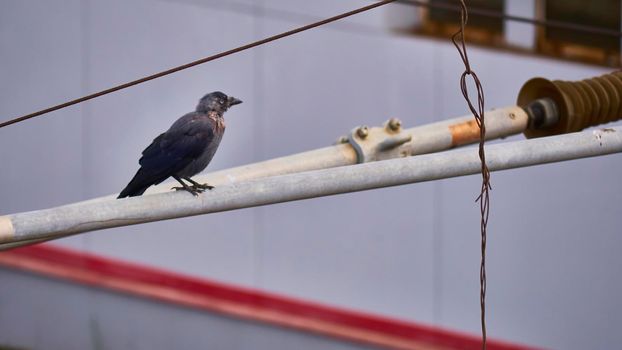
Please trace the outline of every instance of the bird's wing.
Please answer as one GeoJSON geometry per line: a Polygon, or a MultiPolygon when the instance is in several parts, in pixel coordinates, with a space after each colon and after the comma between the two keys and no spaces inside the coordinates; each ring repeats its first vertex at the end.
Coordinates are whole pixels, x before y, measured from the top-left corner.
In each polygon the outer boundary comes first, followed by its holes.
{"type": "Polygon", "coordinates": [[[210,125],[197,121],[195,122],[189,122],[171,129],[155,138],[150,146],[145,149],[139,162],[143,169],[155,176],[169,176],[173,175],[188,165],[195,159],[201,155],[213,138],[213,131],[210,125]]]}

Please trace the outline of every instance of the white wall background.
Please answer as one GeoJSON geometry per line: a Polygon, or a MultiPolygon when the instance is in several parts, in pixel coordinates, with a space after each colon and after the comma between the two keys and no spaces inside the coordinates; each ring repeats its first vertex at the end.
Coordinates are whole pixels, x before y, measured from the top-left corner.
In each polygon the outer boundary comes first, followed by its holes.
{"type": "MultiPolygon", "coordinates": [[[[415,10],[394,4],[392,9],[378,10],[295,36],[0,130],[0,213],[5,214],[59,205],[120,191],[135,172],[141,150],[178,117],[192,109],[203,94],[217,89],[245,100],[227,113],[227,133],[209,170],[216,170],[329,145],[340,135],[359,124],[378,125],[390,117],[399,117],[409,127],[468,113],[457,84],[463,67],[453,46],[448,42],[393,34],[388,30],[387,12],[415,10]]],[[[481,179],[474,176],[96,232],[61,240],[56,244],[189,274],[477,334],[479,330],[479,212],[475,200],[481,179]]],[[[570,349],[611,348],[622,342],[622,302],[620,214],[622,155],[494,173],[488,245],[488,324],[491,337],[544,347],[570,349]]],[[[80,1],[76,0],[26,1],[0,0],[0,115],[3,120],[108,87],[362,5],[369,1],[185,0],[80,1]]],[[[572,80],[605,73],[605,69],[470,47],[471,62],[484,84],[488,109],[513,104],[520,85],[533,76],[572,80]]],[[[5,299],[15,281],[10,276],[2,281],[5,299]]],[[[513,27],[513,36],[522,41],[519,27],[513,27]]],[[[0,341],[15,339],[0,332],[0,341]]],[[[102,336],[124,337],[113,332],[102,336]]],[[[512,10],[521,13],[514,0],[512,10]]]]}
{"type": "Polygon", "coordinates": [[[362,345],[280,327],[237,319],[213,313],[209,313],[159,302],[73,284],[28,274],[0,269],[0,278],[11,283],[0,283],[0,296],[19,294],[19,298],[0,298],[0,321],[3,326],[0,342],[5,350],[16,349],[4,347],[7,341],[34,349],[97,349],[133,349],[137,350],[168,349],[288,349],[331,350],[363,350],[369,348],[362,345]]]}

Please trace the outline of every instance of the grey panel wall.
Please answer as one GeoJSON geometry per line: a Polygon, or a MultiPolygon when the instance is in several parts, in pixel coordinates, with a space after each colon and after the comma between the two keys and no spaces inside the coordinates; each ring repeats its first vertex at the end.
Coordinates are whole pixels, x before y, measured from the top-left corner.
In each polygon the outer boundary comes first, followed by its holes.
{"type": "Polygon", "coordinates": [[[110,293],[9,270],[0,269],[0,280],[10,280],[10,284],[0,283],[0,322],[3,326],[0,336],[0,346],[10,344],[33,349],[98,349],[279,349],[317,349],[336,350],[371,349],[365,346],[287,329],[233,319],[212,314],[114,293],[110,293]]]}
{"type": "MultiPolygon", "coordinates": [[[[63,7],[53,2],[36,2],[2,1],[0,15],[0,114],[4,120],[42,108],[80,94],[82,90],[81,28],[82,24],[79,1],[66,1],[63,7]]],[[[35,122],[16,125],[10,129],[2,130],[0,136],[0,165],[3,184],[0,189],[1,212],[7,213],[57,205],[82,198],[82,130],[81,107],[73,107],[60,112],[51,114],[49,118],[35,122]]]]}
{"type": "MultiPolygon", "coordinates": [[[[209,170],[215,170],[327,145],[357,124],[377,125],[390,117],[400,117],[406,125],[417,125],[468,113],[457,84],[463,67],[454,48],[447,42],[390,34],[384,9],[277,42],[0,131],[0,213],[41,208],[119,191],[135,172],[140,151],[176,118],[193,108],[198,98],[207,91],[222,90],[246,101],[227,113],[227,134],[209,170]]],[[[284,293],[317,301],[477,333],[479,329],[478,279],[479,257],[478,207],[474,202],[481,181],[477,176],[96,232],[59,241],[61,245],[203,277],[284,293]]],[[[622,258],[615,250],[622,242],[619,216],[621,156],[612,156],[494,174],[489,239],[489,324],[491,336],[546,347],[572,349],[607,348],[622,341],[622,336],[611,327],[622,323],[622,282],[616,273],[622,266],[622,258]]],[[[163,1],[134,1],[32,2],[4,1],[0,21],[1,76],[0,114],[5,118],[129,80],[361,5],[367,1],[163,1]]],[[[572,80],[602,74],[605,69],[471,48],[471,61],[484,84],[489,109],[514,103],[519,86],[533,76],[572,80]]]]}

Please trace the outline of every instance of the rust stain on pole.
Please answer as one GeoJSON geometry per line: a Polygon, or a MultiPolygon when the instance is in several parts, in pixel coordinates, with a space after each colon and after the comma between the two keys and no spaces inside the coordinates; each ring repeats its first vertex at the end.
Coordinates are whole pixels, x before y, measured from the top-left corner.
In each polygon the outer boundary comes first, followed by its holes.
{"type": "Polygon", "coordinates": [[[470,120],[463,123],[451,125],[449,127],[452,139],[452,146],[458,146],[475,142],[479,140],[480,136],[480,130],[478,125],[474,120],[470,120]]]}

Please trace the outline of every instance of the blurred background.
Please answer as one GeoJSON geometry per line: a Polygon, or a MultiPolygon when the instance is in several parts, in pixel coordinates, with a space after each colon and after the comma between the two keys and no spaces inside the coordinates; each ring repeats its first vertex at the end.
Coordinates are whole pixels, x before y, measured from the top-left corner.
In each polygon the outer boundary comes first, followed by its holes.
{"type": "MultiPolygon", "coordinates": [[[[208,172],[326,146],[359,124],[378,125],[395,116],[409,127],[469,114],[457,84],[464,67],[449,38],[457,23],[458,14],[393,3],[375,10],[37,118],[0,129],[0,215],[41,209],[119,192],[135,173],[140,152],[178,117],[192,110],[204,93],[219,90],[245,101],[225,114],[228,129],[208,172]]],[[[479,277],[480,250],[479,207],[474,201],[479,193],[480,176],[459,178],[93,232],[48,243],[84,253],[325,305],[479,336],[479,277]]],[[[493,173],[488,238],[488,332],[492,338],[536,347],[565,349],[614,348],[622,342],[622,283],[621,189],[622,155],[614,155],[493,173]]],[[[145,0],[115,1],[77,0],[22,1],[0,0],[0,117],[5,120],[203,57],[367,4],[372,1],[198,0],[145,0]]],[[[155,349],[186,348],[257,349],[359,349],[365,345],[115,293],[0,267],[0,344],[21,348],[72,349],[155,349]]],[[[474,17],[468,41],[472,66],[483,82],[487,109],[513,105],[522,84],[534,76],[576,81],[605,73],[620,67],[620,39],[546,30],[528,24],[474,17]]],[[[559,20],[620,30],[620,1],[568,1],[498,0],[467,3],[512,15],[559,20]]]]}

